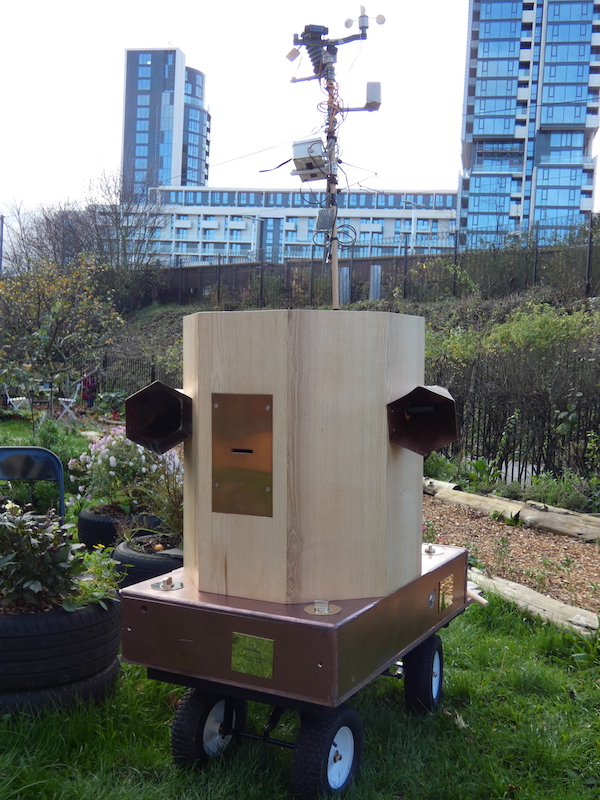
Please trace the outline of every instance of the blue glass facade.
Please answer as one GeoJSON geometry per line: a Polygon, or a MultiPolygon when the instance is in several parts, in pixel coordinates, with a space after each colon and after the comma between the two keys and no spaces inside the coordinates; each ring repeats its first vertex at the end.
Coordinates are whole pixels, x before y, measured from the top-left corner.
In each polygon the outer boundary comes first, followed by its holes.
{"type": "Polygon", "coordinates": [[[464,246],[500,243],[508,233],[523,234],[535,228],[537,235],[547,239],[565,232],[566,228],[585,221],[592,210],[595,162],[591,155],[592,142],[598,127],[598,89],[600,85],[600,46],[596,45],[595,36],[600,41],[600,7],[591,0],[534,0],[530,2],[512,2],[471,0],[463,125],[463,174],[459,188],[459,228],[464,246]]]}
{"type": "Polygon", "coordinates": [[[124,186],[138,196],[145,198],[148,188],[163,185],[186,186],[201,186],[206,184],[208,176],[210,117],[204,106],[204,75],[197,70],[185,66],[185,55],[177,49],[167,50],[150,49],[146,50],[127,50],[126,57],[124,132],[122,162],[124,186]]]}

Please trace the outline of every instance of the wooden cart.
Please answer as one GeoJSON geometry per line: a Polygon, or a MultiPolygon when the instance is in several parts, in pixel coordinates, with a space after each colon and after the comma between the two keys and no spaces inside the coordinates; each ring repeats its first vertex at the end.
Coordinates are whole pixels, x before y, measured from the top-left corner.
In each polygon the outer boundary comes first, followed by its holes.
{"type": "Polygon", "coordinates": [[[422,455],[456,438],[454,403],[446,391],[423,385],[424,326],[422,319],[383,312],[281,311],[195,313],[184,320],[184,392],[155,383],[127,399],[126,418],[129,438],[160,453],[185,440],[184,567],[164,579],[130,586],[122,592],[124,659],[148,667],[150,677],[189,686],[173,723],[173,753],[177,763],[201,762],[222,751],[236,735],[245,736],[245,700],[263,701],[274,708],[262,738],[268,741],[282,708],[297,709],[301,715],[300,731],[294,748],[293,785],[306,798],[344,791],[358,770],[363,730],[358,716],[345,702],[381,673],[403,675],[408,706],[432,710],[440,701],[444,657],[437,631],[467,607],[467,553],[461,549],[422,544],[422,455]]]}

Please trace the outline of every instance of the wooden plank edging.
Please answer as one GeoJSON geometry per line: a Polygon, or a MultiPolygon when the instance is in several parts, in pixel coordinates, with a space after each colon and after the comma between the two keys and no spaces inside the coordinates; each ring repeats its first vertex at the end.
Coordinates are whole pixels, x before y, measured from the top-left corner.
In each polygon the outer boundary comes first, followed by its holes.
{"type": "Polygon", "coordinates": [[[513,582],[497,577],[488,577],[478,570],[470,569],[468,573],[468,579],[485,591],[495,594],[514,603],[520,608],[524,609],[546,621],[562,627],[567,627],[584,635],[595,633],[599,626],[599,616],[587,610],[574,607],[513,582]]]}
{"type": "Polygon", "coordinates": [[[423,483],[423,491],[441,502],[464,507],[488,516],[494,513],[500,514],[504,517],[518,519],[528,527],[579,539],[586,542],[600,542],[600,517],[588,514],[581,514],[565,509],[557,508],[540,503],[516,501],[493,495],[480,495],[464,492],[456,485],[424,478],[423,483]]]}

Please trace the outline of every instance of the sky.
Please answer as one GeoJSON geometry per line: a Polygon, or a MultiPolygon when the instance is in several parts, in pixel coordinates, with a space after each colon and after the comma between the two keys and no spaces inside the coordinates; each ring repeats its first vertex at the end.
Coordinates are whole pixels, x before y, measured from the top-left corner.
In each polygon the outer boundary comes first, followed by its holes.
{"type": "MultiPolygon", "coordinates": [[[[9,216],[15,205],[32,210],[42,205],[80,200],[88,194],[90,183],[105,173],[115,173],[121,164],[125,48],[177,47],[185,53],[187,65],[202,71],[206,77],[206,104],[212,116],[209,185],[214,187],[269,188],[297,188],[301,179],[290,175],[292,164],[274,168],[291,157],[293,142],[318,134],[325,118],[317,106],[325,98],[316,80],[294,83],[290,79],[312,76],[312,67],[306,51],[293,64],[285,57],[293,46],[293,36],[308,24],[327,25],[331,39],[359,32],[356,22],[348,31],[343,22],[359,16],[361,4],[348,0],[185,0],[106,0],[96,3],[68,0],[31,0],[19,3],[14,0],[3,7],[0,41],[2,112],[0,124],[0,212],[9,216]]],[[[371,0],[365,11],[371,17],[367,40],[340,45],[336,70],[340,96],[348,107],[364,106],[367,81],[381,81],[382,103],[380,111],[349,113],[338,131],[343,165],[339,185],[368,190],[456,191],[460,168],[460,143],[468,0],[371,0]],[[374,18],[381,13],[387,18],[382,26],[374,18]]]]}

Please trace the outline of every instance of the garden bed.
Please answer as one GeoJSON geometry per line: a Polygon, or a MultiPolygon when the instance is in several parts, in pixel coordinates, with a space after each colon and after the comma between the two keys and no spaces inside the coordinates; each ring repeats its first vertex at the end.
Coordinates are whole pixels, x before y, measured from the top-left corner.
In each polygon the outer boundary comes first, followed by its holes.
{"type": "Polygon", "coordinates": [[[423,514],[427,537],[446,545],[467,547],[471,563],[482,568],[491,575],[498,576],[531,588],[570,605],[600,614],[600,546],[595,543],[586,543],[570,537],[527,528],[520,525],[512,526],[470,509],[443,503],[425,494],[423,500],[423,514]]]}

